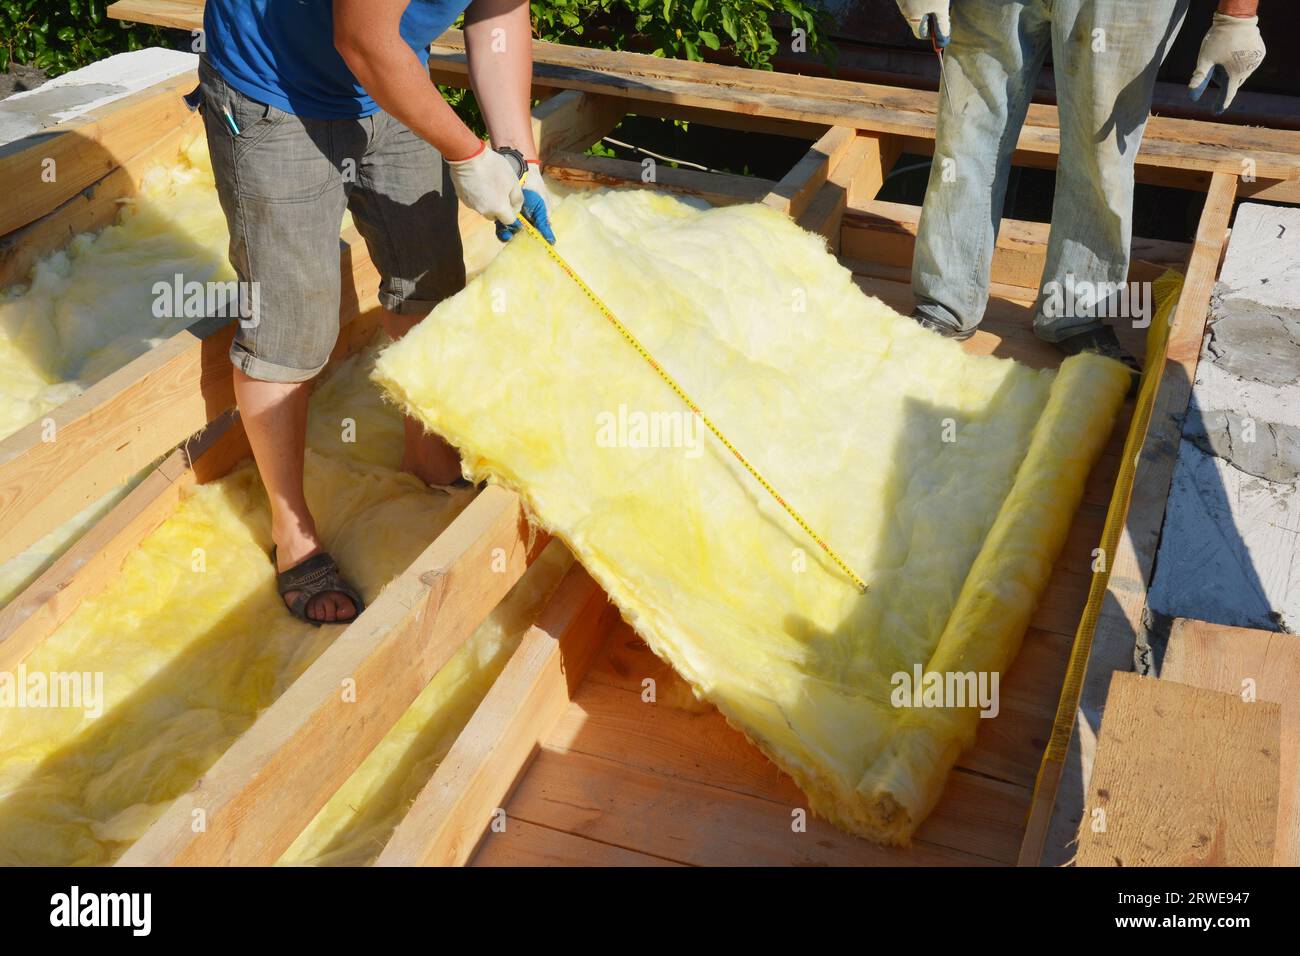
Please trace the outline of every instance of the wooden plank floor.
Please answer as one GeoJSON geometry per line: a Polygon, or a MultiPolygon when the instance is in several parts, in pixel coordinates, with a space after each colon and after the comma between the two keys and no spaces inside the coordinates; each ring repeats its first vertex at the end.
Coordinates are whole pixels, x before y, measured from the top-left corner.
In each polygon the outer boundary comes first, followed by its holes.
{"type": "MultiPolygon", "coordinates": [[[[959,761],[940,803],[908,849],[884,848],[844,833],[824,821],[808,819],[805,833],[794,830],[794,814],[807,804],[799,789],[709,705],[697,703],[686,685],[621,622],[615,626],[574,699],[520,779],[508,803],[506,832],[487,834],[472,863],[482,865],[1013,865],[1017,857],[1039,762],[1050,731],[1074,633],[1088,593],[1093,549],[1098,545],[1132,405],[1125,405],[1107,448],[1090,478],[1064,550],[1015,662],[1001,684],[1001,715],[982,722],[976,746],[959,761]],[[655,680],[656,703],[642,702],[643,679],[655,680]]],[[[1027,293],[1004,289],[991,303],[981,331],[966,344],[969,351],[1014,358],[1037,367],[1058,365],[1059,354],[1032,336],[1027,293]]],[[[861,287],[906,314],[912,307],[910,287],[900,282],[859,276],[861,287]]],[[[1118,330],[1140,357],[1141,332],[1118,330]]]]}

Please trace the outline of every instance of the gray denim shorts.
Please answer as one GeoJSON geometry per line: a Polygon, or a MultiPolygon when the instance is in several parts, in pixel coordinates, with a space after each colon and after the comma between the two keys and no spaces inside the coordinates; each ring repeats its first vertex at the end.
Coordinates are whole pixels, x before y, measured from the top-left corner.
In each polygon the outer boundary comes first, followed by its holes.
{"type": "Polygon", "coordinates": [[[230,231],[229,258],[240,280],[256,290],[256,310],[240,321],[230,353],[232,362],[253,379],[296,383],[314,377],[325,364],[338,336],[341,287],[339,234],[345,209],[350,210],[381,277],[379,305],[395,314],[422,315],[464,287],[465,277],[455,192],[439,152],[384,111],[358,120],[320,120],[301,117],[255,101],[234,89],[204,59],[199,68],[202,109],[217,191],[230,231]]]}

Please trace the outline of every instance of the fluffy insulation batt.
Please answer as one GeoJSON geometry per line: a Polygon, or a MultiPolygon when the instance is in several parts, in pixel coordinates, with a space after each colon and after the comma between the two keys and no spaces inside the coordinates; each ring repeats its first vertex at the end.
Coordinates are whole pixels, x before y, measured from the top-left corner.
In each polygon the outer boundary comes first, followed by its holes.
{"type": "Polygon", "coordinates": [[[65,249],[40,261],[33,271],[29,285],[0,293],[0,439],[76,394],[195,321],[195,316],[155,317],[153,284],[182,274],[185,281],[227,281],[235,277],[226,257],[229,234],[215,192],[205,139],[198,136],[174,164],[152,166],[142,178],[137,194],[125,206],[118,223],[95,234],[78,235],[65,249]]]}
{"type": "Polygon", "coordinates": [[[672,422],[681,402],[529,236],[512,242],[484,273],[378,358],[375,375],[403,406],[462,448],[468,473],[501,482],[519,491],[539,523],[566,542],[648,644],[800,784],[816,811],[852,831],[883,842],[905,843],[936,802],[953,761],[973,740],[979,718],[975,708],[901,708],[891,703],[892,677],[914,671],[1004,671],[1011,662],[1129,382],[1119,364],[1093,356],[1068,359],[1056,374],[989,357],[973,357],[862,293],[819,240],[765,206],[737,206],[702,211],[660,193],[627,190],[569,197],[553,213],[559,250],[733,441],[871,585],[860,593],[715,440],[690,422],[672,422]]]}
{"type": "Polygon", "coordinates": [[[365,865],[375,860],[410,805],[437,768],[574,560],[562,543],[553,541],[457,654],[439,672],[378,745],[300,835],[279,862],[294,865],[365,865]]]}
{"type": "MultiPolygon", "coordinates": [[[[0,291],[0,440],[78,393],[194,321],[192,317],[160,318],[153,314],[154,282],[171,281],[176,273],[198,281],[234,279],[225,255],[229,236],[215,191],[204,137],[198,137],[171,165],[154,164],[143,174],[137,194],[123,207],[118,223],[95,234],[77,235],[66,248],[42,259],[34,268],[28,284],[0,291]]],[[[104,513],[129,492],[140,475],[113,490],[0,567],[0,608],[13,598],[104,513]]]]}
{"type": "MultiPolygon", "coordinates": [[[[104,673],[102,715],[86,714],[87,707],[40,708],[0,706],[0,864],[81,864],[110,862],[143,832],[316,657],[343,630],[339,626],[316,628],[289,617],[275,591],[265,496],[254,470],[247,462],[222,480],[197,488],[127,561],[106,589],[84,603],[26,659],[18,677],[55,672],[104,673]]],[[[394,469],[401,457],[401,419],[368,379],[374,351],[346,362],[312,397],[306,492],[327,546],[369,601],[472,501],[472,490],[442,495],[394,469]]],[[[407,736],[385,741],[384,760],[366,764],[376,792],[391,802],[377,812],[366,804],[367,787],[356,786],[351,807],[328,806],[312,829],[323,853],[353,840],[362,843],[447,749],[443,739],[461,724],[503,651],[527,626],[520,621],[551,588],[559,555],[529,571],[506,604],[480,628],[399,725],[407,736]],[[385,783],[396,767],[409,775],[408,790],[385,783]]]]}

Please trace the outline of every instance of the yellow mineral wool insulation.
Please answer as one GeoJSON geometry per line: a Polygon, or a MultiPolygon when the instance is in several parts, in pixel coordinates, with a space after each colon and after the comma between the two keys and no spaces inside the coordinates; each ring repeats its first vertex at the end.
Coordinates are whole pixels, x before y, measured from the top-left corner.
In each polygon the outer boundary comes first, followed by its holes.
{"type": "MultiPolygon", "coordinates": [[[[275,591],[265,495],[250,462],[223,479],[197,488],[127,561],[105,589],[84,603],[24,661],[22,675],[89,674],[103,674],[102,696],[95,707],[16,707],[4,697],[20,674],[0,675],[0,863],[101,863],[113,860],[299,675],[343,628],[316,628],[289,617],[275,591]]],[[[341,364],[312,398],[313,445],[319,435],[324,454],[308,451],[307,494],[326,545],[369,601],[414,559],[474,497],[469,490],[446,494],[432,491],[414,478],[377,465],[400,458],[401,418],[364,376],[373,360],[373,349],[341,364]],[[331,424],[348,417],[356,421],[355,441],[339,442],[331,424]]]]}
{"type": "MultiPolygon", "coordinates": [[[[203,772],[343,629],[337,626],[317,628],[288,616],[275,590],[265,495],[250,462],[220,481],[199,487],[129,558],[104,591],[86,601],[24,661],[22,674],[102,674],[102,717],[82,707],[49,708],[0,706],[0,864],[83,864],[110,862],[203,772]]],[[[415,558],[473,497],[468,491],[450,496],[431,491],[411,476],[308,452],[307,495],[325,543],[368,601],[415,558]]]]}
{"type": "Polygon", "coordinates": [[[130,492],[152,469],[152,465],[142,470],[122,484],[113,489],[22,551],[0,565],[0,609],[2,609],[48,568],[74,542],[86,531],[93,526],[130,492]]]}
{"type": "Polygon", "coordinates": [[[427,783],[574,560],[561,541],[552,541],[501,603],[434,678],[395,725],[286,852],[280,863],[292,865],[367,865],[375,859],[421,789],[427,783]]]}
{"type": "Polygon", "coordinates": [[[750,205],[701,211],[659,193],[632,191],[576,195],[558,204],[553,216],[560,251],[734,442],[871,586],[861,594],[701,425],[682,414],[682,403],[532,239],[511,242],[483,274],[378,359],[375,375],[406,408],[462,448],[468,473],[516,488],[540,523],[566,542],[650,646],[802,785],[814,809],[846,828],[882,842],[905,843],[941,794],[947,772],[979,722],[974,709],[903,709],[892,698],[897,676],[938,667],[1008,667],[1129,383],[1119,364],[1093,356],[1069,359],[1058,375],[992,357],[973,357],[862,293],[821,242],[769,208],[750,205]]]}
{"type": "Polygon", "coordinates": [[[153,165],[143,176],[137,193],[123,208],[119,223],[94,234],[77,235],[66,248],[38,262],[28,284],[0,293],[0,438],[5,437],[192,323],[199,315],[155,315],[156,282],[172,283],[179,273],[185,282],[229,281],[235,276],[226,259],[228,233],[215,191],[204,137],[197,137],[172,165],[153,165]]]}

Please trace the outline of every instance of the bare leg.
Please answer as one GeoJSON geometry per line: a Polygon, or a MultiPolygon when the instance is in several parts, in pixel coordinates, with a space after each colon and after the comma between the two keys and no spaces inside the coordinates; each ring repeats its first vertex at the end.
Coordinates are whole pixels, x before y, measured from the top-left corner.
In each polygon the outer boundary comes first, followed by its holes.
{"type": "MultiPolygon", "coordinates": [[[[404,451],[401,469],[415,475],[429,485],[447,485],[461,477],[461,465],[459,455],[453,447],[438,435],[425,431],[422,424],[409,416],[404,417],[405,434],[404,451]]],[[[394,339],[400,338],[425,316],[401,315],[384,310],[382,314],[382,323],[388,335],[394,339]]]]}
{"type": "MultiPolygon", "coordinates": [[[[270,501],[272,538],[277,548],[277,572],[293,567],[323,549],[305,498],[303,483],[308,399],[310,394],[310,382],[294,383],[268,382],[251,378],[236,367],[234,373],[235,395],[258,469],[270,501]]],[[[336,593],[318,595],[308,604],[306,612],[312,619],[326,622],[347,621],[357,614],[349,597],[336,593]]],[[[289,604],[298,592],[289,592],[284,598],[289,604]]]]}

